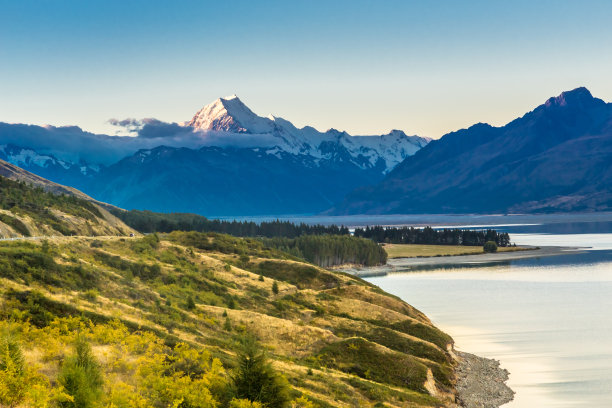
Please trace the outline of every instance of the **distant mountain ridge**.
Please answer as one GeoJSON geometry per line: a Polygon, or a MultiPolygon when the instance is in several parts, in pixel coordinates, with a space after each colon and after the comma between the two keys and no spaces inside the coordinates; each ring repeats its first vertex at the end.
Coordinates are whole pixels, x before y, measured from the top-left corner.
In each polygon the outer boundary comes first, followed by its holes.
{"type": "Polygon", "coordinates": [[[297,128],[287,120],[272,116],[267,118],[256,115],[236,96],[219,99],[199,110],[191,120],[182,124],[168,124],[153,119],[116,121],[137,128],[135,137],[117,137],[87,133],[75,127],[63,128],[0,124],[0,158],[53,181],[75,187],[96,198],[125,208],[150,209],[163,212],[182,211],[215,216],[316,213],[327,209],[355,188],[378,182],[400,162],[426,145],[430,139],[407,135],[398,129],[382,136],[354,136],[332,129],[322,133],[311,127],[297,128]]]}
{"type": "Polygon", "coordinates": [[[212,216],[250,215],[259,214],[315,213],[325,210],[343,198],[345,193],[361,185],[381,180],[383,167],[365,170],[341,160],[316,160],[306,155],[293,155],[280,150],[273,154],[268,154],[262,149],[203,147],[197,150],[162,146],[154,149],[143,150],[103,170],[85,186],[85,191],[95,191],[95,197],[112,202],[123,208],[137,208],[163,212],[167,211],[190,212],[212,216]]]}
{"type": "Polygon", "coordinates": [[[381,182],[374,186],[357,189],[329,212],[334,214],[381,213],[465,213],[595,211],[612,210],[612,105],[592,96],[586,88],[578,88],[549,99],[532,111],[502,127],[495,127],[485,124],[477,124],[469,128],[450,133],[433,142],[399,165],[381,182]]]}

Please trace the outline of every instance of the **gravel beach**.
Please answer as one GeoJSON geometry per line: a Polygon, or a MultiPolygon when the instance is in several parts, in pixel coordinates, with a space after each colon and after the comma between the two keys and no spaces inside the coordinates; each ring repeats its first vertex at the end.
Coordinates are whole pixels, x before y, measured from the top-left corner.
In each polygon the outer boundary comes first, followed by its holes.
{"type": "Polygon", "coordinates": [[[461,407],[468,408],[497,408],[513,400],[514,396],[514,392],[505,383],[509,377],[509,372],[500,367],[500,363],[496,360],[479,357],[468,353],[455,351],[459,361],[457,372],[457,401],[461,407]]]}

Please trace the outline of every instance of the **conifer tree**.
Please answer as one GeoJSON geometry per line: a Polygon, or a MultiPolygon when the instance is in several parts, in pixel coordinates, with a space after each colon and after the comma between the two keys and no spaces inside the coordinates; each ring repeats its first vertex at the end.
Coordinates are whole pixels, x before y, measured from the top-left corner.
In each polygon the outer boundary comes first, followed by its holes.
{"type": "Polygon", "coordinates": [[[259,402],[264,406],[270,408],[285,408],[289,406],[289,387],[285,378],[275,372],[265,353],[255,339],[251,336],[247,336],[242,339],[241,350],[238,356],[238,366],[232,378],[235,392],[236,398],[241,399],[246,399],[253,402],[259,402]]]}
{"type": "Polygon", "coordinates": [[[63,364],[58,379],[59,383],[63,386],[67,394],[71,396],[73,401],[60,402],[59,406],[63,408],[88,408],[96,406],[102,394],[103,379],[100,367],[93,354],[91,347],[84,337],[78,335],[74,344],[74,354],[66,359],[63,364]]]}

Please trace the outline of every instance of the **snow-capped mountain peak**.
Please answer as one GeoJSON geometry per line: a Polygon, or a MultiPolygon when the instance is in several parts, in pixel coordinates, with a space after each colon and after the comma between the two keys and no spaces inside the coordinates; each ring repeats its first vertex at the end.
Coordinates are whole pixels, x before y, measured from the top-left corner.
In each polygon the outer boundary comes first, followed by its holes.
{"type": "Polygon", "coordinates": [[[299,129],[290,121],[276,116],[260,117],[245,105],[235,94],[229,97],[220,98],[198,111],[191,121],[185,123],[198,131],[211,132],[225,132],[229,135],[234,134],[243,134],[262,135],[262,147],[274,146],[284,152],[296,155],[307,155],[319,160],[332,160],[336,157],[342,157],[362,169],[378,167],[384,161],[382,173],[387,173],[400,162],[427,144],[429,139],[408,135],[396,129],[385,135],[375,136],[351,136],[347,132],[332,128],[322,133],[309,125],[299,129]]]}
{"type": "Polygon", "coordinates": [[[236,133],[268,133],[273,130],[273,123],[270,119],[260,117],[248,108],[236,95],[220,98],[199,110],[187,125],[199,130],[210,131],[222,131],[236,133]]]}

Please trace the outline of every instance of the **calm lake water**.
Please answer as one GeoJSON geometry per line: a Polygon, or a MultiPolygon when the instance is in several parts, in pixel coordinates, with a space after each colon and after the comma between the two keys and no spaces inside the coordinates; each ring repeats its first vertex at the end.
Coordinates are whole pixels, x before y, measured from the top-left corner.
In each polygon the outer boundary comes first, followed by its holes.
{"type": "MultiPolygon", "coordinates": [[[[516,244],[573,246],[590,247],[585,253],[545,258],[513,261],[504,265],[448,269],[396,274],[367,279],[385,290],[399,296],[428,315],[436,325],[450,334],[455,340],[457,349],[500,360],[503,367],[510,371],[509,385],[516,391],[515,400],[503,407],[612,407],[612,214],[578,216],[530,217],[521,220],[505,217],[497,221],[498,229],[508,231],[516,244]]],[[[467,217],[451,225],[482,225],[479,220],[467,217]]]]}

